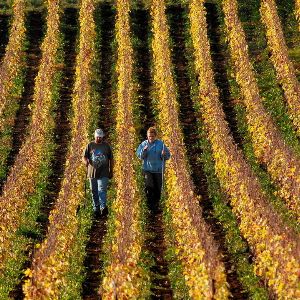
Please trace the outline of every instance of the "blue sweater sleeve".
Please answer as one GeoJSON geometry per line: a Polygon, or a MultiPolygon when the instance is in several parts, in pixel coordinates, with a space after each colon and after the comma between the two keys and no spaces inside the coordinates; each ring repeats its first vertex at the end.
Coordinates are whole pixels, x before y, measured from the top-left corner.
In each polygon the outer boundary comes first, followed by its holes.
{"type": "Polygon", "coordinates": [[[146,141],[145,141],[141,143],[138,147],[136,151],[136,154],[139,159],[144,159],[146,156],[146,151],[143,151],[143,150],[146,145],[146,141]]]}
{"type": "Polygon", "coordinates": [[[165,153],[164,158],[165,160],[169,160],[171,156],[170,151],[166,145],[164,144],[163,148],[165,153]]]}

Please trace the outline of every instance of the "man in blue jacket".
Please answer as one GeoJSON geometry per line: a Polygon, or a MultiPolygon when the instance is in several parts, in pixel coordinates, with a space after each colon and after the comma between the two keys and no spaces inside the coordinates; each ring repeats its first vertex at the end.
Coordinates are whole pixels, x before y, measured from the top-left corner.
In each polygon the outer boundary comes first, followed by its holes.
{"type": "Polygon", "coordinates": [[[168,148],[164,144],[161,140],[157,139],[157,133],[155,127],[150,127],[147,132],[147,140],[143,141],[138,147],[136,153],[138,157],[143,161],[142,169],[145,182],[145,186],[146,194],[148,202],[148,206],[152,211],[157,212],[161,195],[162,184],[165,166],[165,161],[170,159],[170,152],[168,148]]]}

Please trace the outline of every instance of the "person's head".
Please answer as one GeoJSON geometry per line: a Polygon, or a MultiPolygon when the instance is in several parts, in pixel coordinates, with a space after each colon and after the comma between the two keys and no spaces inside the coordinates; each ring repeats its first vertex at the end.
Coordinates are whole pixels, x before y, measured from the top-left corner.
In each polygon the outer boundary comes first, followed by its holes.
{"type": "Polygon", "coordinates": [[[150,143],[151,143],[156,140],[157,136],[157,132],[155,127],[150,127],[147,131],[147,138],[150,143]]]}
{"type": "Polygon", "coordinates": [[[95,142],[97,143],[101,143],[102,142],[105,135],[102,129],[98,128],[99,129],[96,129],[94,134],[95,138],[95,142]]]}

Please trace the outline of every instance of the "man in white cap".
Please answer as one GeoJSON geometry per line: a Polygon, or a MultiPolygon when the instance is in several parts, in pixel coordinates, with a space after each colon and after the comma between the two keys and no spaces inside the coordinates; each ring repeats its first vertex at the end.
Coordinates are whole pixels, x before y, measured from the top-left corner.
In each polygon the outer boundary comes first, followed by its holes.
{"type": "Polygon", "coordinates": [[[87,175],[89,179],[92,194],[93,202],[93,206],[94,212],[96,216],[101,215],[107,215],[106,197],[107,199],[107,187],[109,179],[113,177],[113,156],[112,151],[110,145],[103,140],[105,135],[102,129],[96,129],[94,135],[95,139],[87,145],[86,149],[84,150],[83,159],[84,164],[87,166],[87,175]]]}

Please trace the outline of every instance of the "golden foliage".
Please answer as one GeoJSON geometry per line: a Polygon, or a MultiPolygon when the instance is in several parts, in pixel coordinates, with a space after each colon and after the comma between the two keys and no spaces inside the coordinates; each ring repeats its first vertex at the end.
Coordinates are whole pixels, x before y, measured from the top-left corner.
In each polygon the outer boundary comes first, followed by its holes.
{"type": "MultiPolygon", "coordinates": [[[[43,157],[44,149],[48,146],[48,141],[54,126],[54,122],[50,113],[53,107],[52,87],[53,83],[53,79],[57,70],[56,59],[56,54],[58,49],[59,43],[58,13],[56,1],[52,1],[53,5],[49,7],[49,13],[47,19],[47,31],[45,39],[43,43],[43,52],[41,64],[36,80],[34,92],[34,106],[32,114],[32,120],[29,127],[29,134],[17,157],[3,189],[3,194],[0,198],[0,216],[2,219],[2,225],[0,229],[0,240],[2,241],[0,247],[0,257],[1,259],[0,270],[3,268],[8,257],[14,253],[10,248],[10,242],[19,225],[21,213],[25,208],[27,203],[27,197],[34,192],[37,176],[43,157]]],[[[15,4],[18,6],[21,1],[19,1],[15,4]]]]}
{"type": "Polygon", "coordinates": [[[288,56],[288,49],[284,37],[276,7],[274,0],[263,0],[261,3],[261,8],[260,10],[263,22],[266,28],[267,41],[271,52],[271,59],[277,73],[277,77],[283,88],[288,105],[290,118],[291,118],[299,136],[300,136],[300,86],[295,73],[295,70],[288,56]]]}
{"type": "Polygon", "coordinates": [[[5,55],[2,62],[0,69],[0,129],[4,127],[3,121],[6,120],[2,118],[3,111],[8,104],[10,99],[9,94],[14,84],[14,80],[20,71],[21,67],[21,60],[23,52],[22,49],[25,38],[26,31],[25,28],[25,7],[26,1],[22,0],[15,0],[13,4],[13,22],[11,26],[11,30],[8,44],[6,48],[5,55]]]}
{"type": "MultiPolygon", "coordinates": [[[[57,299],[60,294],[60,288],[64,285],[65,281],[64,275],[68,269],[69,263],[69,258],[78,227],[78,221],[76,215],[76,210],[84,198],[84,188],[83,183],[85,179],[85,168],[81,160],[83,151],[88,141],[88,132],[91,110],[91,103],[90,99],[91,89],[90,83],[92,66],[94,59],[94,53],[95,27],[93,18],[94,4],[94,0],[86,0],[82,2],[80,12],[80,31],[79,52],[77,56],[76,67],[76,78],[72,103],[74,116],[72,120],[72,137],[67,159],[62,187],[54,208],[51,212],[49,219],[48,235],[39,248],[35,255],[31,269],[27,271],[30,277],[26,281],[23,287],[25,295],[25,299],[57,299]]],[[[49,9],[59,12],[59,0],[56,1],[48,0],[49,9]]]]}
{"type": "Polygon", "coordinates": [[[248,56],[245,35],[238,17],[236,0],[223,0],[222,5],[225,16],[225,22],[232,60],[234,64],[237,82],[240,86],[243,96],[243,100],[246,107],[248,128],[252,139],[255,154],[261,163],[265,164],[273,180],[278,186],[280,191],[279,194],[285,200],[287,204],[298,216],[300,222],[300,160],[284,142],[277,127],[275,125],[271,117],[264,108],[260,97],[252,66],[248,56]]]}
{"type": "MultiPolygon", "coordinates": [[[[298,236],[283,226],[282,222],[273,211],[264,195],[258,182],[235,145],[229,130],[219,98],[218,90],[214,82],[210,52],[210,48],[207,36],[204,1],[192,0],[190,4],[190,13],[191,33],[194,49],[196,72],[200,80],[199,84],[200,90],[199,99],[208,136],[211,143],[215,165],[216,173],[224,190],[228,195],[234,212],[240,220],[240,230],[255,253],[255,266],[257,274],[265,278],[280,299],[299,298],[299,279],[297,275],[300,269],[299,240],[298,236]],[[283,286],[290,287],[282,290],[283,286]]],[[[228,14],[233,12],[228,9],[228,14]]]]}
{"type": "Polygon", "coordinates": [[[135,132],[133,120],[133,81],[132,77],[133,67],[133,52],[131,42],[131,35],[129,21],[129,13],[130,9],[128,0],[117,0],[116,4],[117,8],[116,28],[117,50],[117,60],[116,69],[118,78],[117,87],[116,114],[116,147],[114,173],[116,184],[117,195],[113,202],[114,220],[115,232],[110,247],[110,263],[105,270],[105,274],[100,291],[102,299],[139,299],[143,298],[142,293],[143,281],[148,279],[146,274],[145,277],[142,269],[138,264],[144,239],[143,238],[140,220],[141,202],[141,196],[138,190],[137,179],[135,174],[134,167],[137,163],[134,153],[137,138],[135,132]]]}
{"type": "Polygon", "coordinates": [[[295,15],[298,21],[299,25],[299,30],[300,28],[300,0],[295,0],[295,15]]]}
{"type": "Polygon", "coordinates": [[[194,189],[188,172],[182,133],[179,125],[178,116],[178,105],[176,99],[176,90],[172,75],[168,28],[165,13],[165,6],[164,1],[157,0],[153,0],[151,7],[153,39],[152,43],[154,70],[154,80],[158,101],[157,106],[159,113],[159,120],[162,133],[166,144],[170,146],[172,157],[166,169],[166,184],[168,195],[166,201],[166,205],[172,216],[171,225],[176,237],[176,242],[178,257],[182,264],[186,283],[189,288],[189,294],[192,299],[206,299],[210,298],[219,299],[227,299],[228,295],[228,291],[224,267],[220,260],[214,243],[208,229],[201,216],[201,211],[198,203],[199,201],[193,191],[194,189]],[[212,281],[216,286],[213,287],[212,281]]]}

